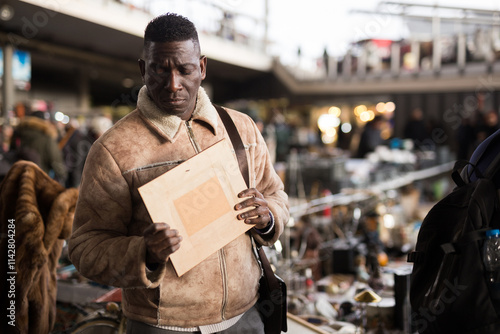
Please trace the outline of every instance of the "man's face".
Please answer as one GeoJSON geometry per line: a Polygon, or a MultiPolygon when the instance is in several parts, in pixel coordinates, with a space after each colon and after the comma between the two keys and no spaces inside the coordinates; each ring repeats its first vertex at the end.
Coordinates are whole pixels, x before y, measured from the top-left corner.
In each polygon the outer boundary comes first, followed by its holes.
{"type": "Polygon", "coordinates": [[[170,115],[176,115],[184,120],[188,120],[195,108],[198,89],[206,75],[206,57],[200,57],[199,47],[191,40],[176,42],[150,42],[145,50],[145,59],[139,61],[140,68],[144,83],[147,87],[149,96],[162,111],[170,115]]]}

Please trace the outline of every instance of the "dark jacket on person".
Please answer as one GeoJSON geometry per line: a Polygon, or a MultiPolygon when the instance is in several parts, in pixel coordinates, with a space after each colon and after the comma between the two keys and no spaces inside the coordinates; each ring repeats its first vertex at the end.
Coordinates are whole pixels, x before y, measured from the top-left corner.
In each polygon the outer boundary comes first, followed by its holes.
{"type": "Polygon", "coordinates": [[[21,122],[15,130],[12,141],[12,148],[20,152],[30,151],[32,155],[35,154],[38,158],[33,158],[34,162],[38,164],[44,172],[50,175],[52,170],[55,179],[64,185],[67,175],[66,168],[63,159],[62,153],[58,146],[57,139],[57,132],[55,128],[50,122],[35,116],[26,116],[21,122]]]}

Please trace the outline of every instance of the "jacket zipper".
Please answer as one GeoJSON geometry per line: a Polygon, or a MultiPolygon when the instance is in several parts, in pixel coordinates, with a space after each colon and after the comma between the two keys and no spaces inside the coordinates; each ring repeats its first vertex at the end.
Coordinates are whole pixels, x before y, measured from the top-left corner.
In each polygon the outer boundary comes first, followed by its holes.
{"type": "MultiPolygon", "coordinates": [[[[219,253],[219,257],[221,272],[223,294],[221,310],[221,317],[224,322],[225,319],[225,311],[227,304],[227,296],[228,292],[227,281],[227,273],[225,257],[224,249],[221,249],[217,252],[219,253]]],[[[189,120],[184,122],[187,128],[188,136],[197,154],[201,152],[201,150],[197,143],[194,133],[189,120]]]]}
{"type": "Polygon", "coordinates": [[[194,133],[189,120],[185,122],[187,128],[188,134],[188,136],[197,154],[201,152],[201,150],[198,145],[195,139],[194,133]]]}
{"type": "Polygon", "coordinates": [[[227,274],[225,257],[225,253],[223,248],[219,250],[220,257],[221,273],[221,274],[223,290],[223,296],[221,310],[221,317],[224,322],[225,318],[225,312],[227,304],[227,297],[228,293],[227,282],[227,274]]]}

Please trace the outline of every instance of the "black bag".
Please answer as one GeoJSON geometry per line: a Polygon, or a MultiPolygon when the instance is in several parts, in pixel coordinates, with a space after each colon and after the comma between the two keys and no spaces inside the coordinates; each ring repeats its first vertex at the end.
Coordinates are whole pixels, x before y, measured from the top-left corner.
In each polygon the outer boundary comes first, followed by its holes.
{"type": "MultiPolygon", "coordinates": [[[[263,275],[260,280],[259,285],[259,299],[257,303],[258,310],[262,314],[266,334],[277,334],[287,331],[287,291],[285,282],[273,272],[269,262],[261,245],[255,245],[263,270],[263,275]]],[[[240,169],[247,186],[249,186],[249,182],[248,163],[243,143],[234,123],[228,113],[220,106],[214,105],[218,112],[232,142],[236,154],[240,169]]]]}
{"type": "Polygon", "coordinates": [[[257,246],[257,250],[263,269],[263,275],[260,280],[259,291],[259,299],[257,305],[259,311],[262,315],[266,334],[277,334],[287,331],[287,288],[285,282],[273,272],[271,267],[262,247],[257,246]]]}
{"type": "Polygon", "coordinates": [[[495,306],[489,291],[482,256],[482,249],[486,230],[500,227],[498,211],[498,201],[497,190],[490,178],[500,169],[500,156],[497,156],[483,177],[473,182],[465,182],[458,171],[462,166],[456,164],[452,176],[457,186],[451,193],[437,203],[428,213],[422,223],[418,236],[415,251],[409,254],[408,262],[414,262],[410,283],[410,303],[412,308],[411,321],[412,327],[421,334],[436,333],[500,333],[499,308],[495,306]]]}

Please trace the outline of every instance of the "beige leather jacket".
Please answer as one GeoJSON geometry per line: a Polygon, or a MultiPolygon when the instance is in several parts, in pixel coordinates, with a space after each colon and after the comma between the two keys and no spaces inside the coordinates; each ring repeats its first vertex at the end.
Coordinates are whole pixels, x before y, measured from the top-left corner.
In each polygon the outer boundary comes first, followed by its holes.
{"type": "MultiPolygon", "coordinates": [[[[253,306],[258,297],[257,289],[261,270],[252,250],[249,234],[244,234],[179,278],[169,261],[152,272],[145,267],[146,249],[142,232],[152,222],[137,189],[182,162],[224,138],[229,139],[217,112],[203,89],[199,89],[197,105],[192,119],[186,122],[175,116],[164,116],[147,95],[147,91],[144,86],[139,93],[138,108],[118,122],[93,145],[85,165],[69,248],[70,259],[82,275],[94,281],[123,288],[123,307],[125,315],[132,319],[152,324],[185,327],[214,324],[241,314],[253,306]]],[[[228,110],[236,125],[247,150],[250,174],[250,186],[256,188],[265,196],[275,220],[275,234],[269,240],[264,240],[251,230],[257,239],[265,245],[271,245],[278,239],[289,217],[287,199],[282,182],[274,170],[264,141],[258,129],[248,116],[233,110],[228,110]]]]}

